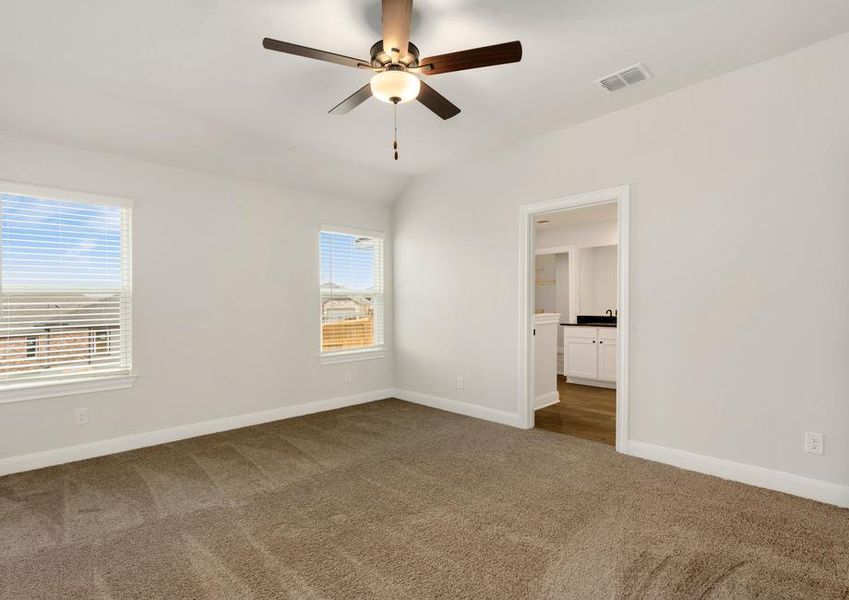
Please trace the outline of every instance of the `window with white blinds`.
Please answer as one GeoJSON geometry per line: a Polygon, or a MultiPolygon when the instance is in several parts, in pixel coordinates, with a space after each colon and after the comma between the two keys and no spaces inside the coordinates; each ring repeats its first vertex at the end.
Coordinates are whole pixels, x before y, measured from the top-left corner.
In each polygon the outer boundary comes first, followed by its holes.
{"type": "Polygon", "coordinates": [[[28,196],[0,191],[0,387],[29,383],[70,381],[93,377],[128,374],[131,370],[130,334],[131,310],[130,207],[28,196]]]}
{"type": "Polygon", "coordinates": [[[383,237],[376,234],[361,234],[346,230],[321,230],[320,238],[321,353],[326,354],[336,352],[382,347],[384,340],[384,286],[383,237]]]}

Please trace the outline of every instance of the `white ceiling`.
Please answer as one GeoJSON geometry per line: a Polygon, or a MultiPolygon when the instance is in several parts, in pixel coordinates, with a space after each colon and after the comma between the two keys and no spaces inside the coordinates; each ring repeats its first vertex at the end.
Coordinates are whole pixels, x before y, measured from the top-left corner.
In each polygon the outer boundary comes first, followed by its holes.
{"type": "Polygon", "coordinates": [[[524,43],[524,60],[519,64],[434,76],[427,81],[464,110],[460,115],[445,123],[416,103],[402,106],[399,115],[400,162],[391,160],[392,108],[373,99],[346,116],[327,115],[327,110],[368,81],[366,72],[263,50],[260,39],[266,36],[364,58],[379,35],[379,0],[43,0],[0,0],[0,73],[5,88],[0,100],[0,132],[334,194],[392,200],[413,176],[472,154],[611,112],[680,87],[849,31],[849,1],[837,0],[416,0],[412,40],[427,55],[519,39],[524,43]],[[656,79],[609,96],[593,83],[594,79],[637,62],[646,63],[656,79]]]}
{"type": "Polygon", "coordinates": [[[538,232],[563,227],[589,224],[608,221],[618,220],[618,204],[613,201],[608,203],[586,207],[539,214],[535,220],[535,227],[538,232]]]}

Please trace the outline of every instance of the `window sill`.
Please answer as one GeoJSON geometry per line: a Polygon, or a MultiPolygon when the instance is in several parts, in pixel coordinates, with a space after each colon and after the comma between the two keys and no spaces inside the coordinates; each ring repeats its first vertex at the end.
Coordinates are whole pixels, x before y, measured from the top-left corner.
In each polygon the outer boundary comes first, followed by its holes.
{"type": "Polygon", "coordinates": [[[319,355],[319,360],[321,364],[333,364],[360,361],[366,360],[381,359],[385,357],[385,347],[379,347],[357,350],[330,352],[319,355]]]}
{"type": "Polygon", "coordinates": [[[35,382],[0,386],[0,404],[47,398],[130,388],[136,380],[136,374],[123,374],[89,378],[69,381],[47,382],[35,382]]]}

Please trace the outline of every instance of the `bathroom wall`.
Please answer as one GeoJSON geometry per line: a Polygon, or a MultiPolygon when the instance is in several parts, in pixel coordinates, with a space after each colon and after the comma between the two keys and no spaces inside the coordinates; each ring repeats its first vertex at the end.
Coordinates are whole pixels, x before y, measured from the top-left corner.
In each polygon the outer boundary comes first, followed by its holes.
{"type": "Polygon", "coordinates": [[[607,310],[616,311],[618,307],[617,288],[617,246],[612,245],[587,248],[583,248],[578,251],[579,255],[579,314],[586,315],[605,315],[607,310]]]}

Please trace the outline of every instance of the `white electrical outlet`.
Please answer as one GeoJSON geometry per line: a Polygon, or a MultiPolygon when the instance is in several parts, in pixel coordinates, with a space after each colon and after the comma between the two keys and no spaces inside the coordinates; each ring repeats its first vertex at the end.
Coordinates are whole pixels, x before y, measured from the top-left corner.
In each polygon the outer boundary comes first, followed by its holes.
{"type": "Polygon", "coordinates": [[[805,452],[813,454],[822,455],[824,452],[824,437],[822,433],[812,432],[806,432],[805,437],[805,452]]]}
{"type": "Polygon", "coordinates": [[[76,425],[87,425],[89,416],[87,408],[79,408],[75,410],[75,421],[76,425]]]}
{"type": "Polygon", "coordinates": [[[458,390],[464,390],[464,377],[458,375],[457,380],[457,386],[458,390]]]}
{"type": "Polygon", "coordinates": [[[351,383],[352,379],[352,375],[351,371],[345,371],[344,374],[344,382],[347,383],[351,383]]]}

